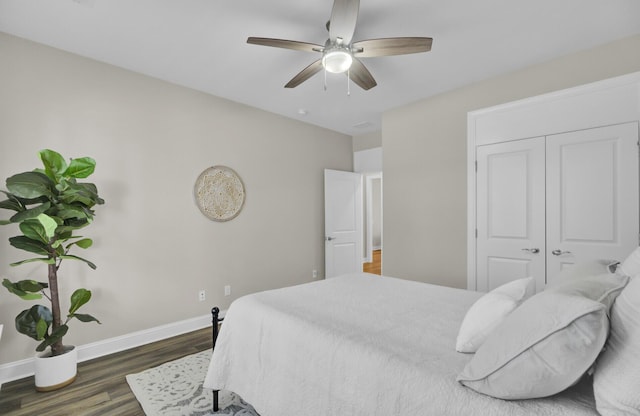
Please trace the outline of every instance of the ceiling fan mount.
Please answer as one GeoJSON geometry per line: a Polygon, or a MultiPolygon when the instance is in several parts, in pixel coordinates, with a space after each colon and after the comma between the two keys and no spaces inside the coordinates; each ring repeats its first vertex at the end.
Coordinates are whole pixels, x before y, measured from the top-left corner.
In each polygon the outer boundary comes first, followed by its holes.
{"type": "Polygon", "coordinates": [[[312,63],[300,72],[286,84],[284,88],[294,88],[311,77],[324,68],[327,72],[338,73],[346,73],[351,80],[366,91],[378,84],[359,58],[365,58],[427,52],[431,50],[432,38],[424,37],[402,37],[374,39],[352,42],[352,38],[355,31],[359,9],[359,0],[334,0],[330,21],[325,24],[330,36],[323,46],[306,42],[269,38],[249,37],[246,43],[310,52],[322,53],[322,57],[312,63]]]}

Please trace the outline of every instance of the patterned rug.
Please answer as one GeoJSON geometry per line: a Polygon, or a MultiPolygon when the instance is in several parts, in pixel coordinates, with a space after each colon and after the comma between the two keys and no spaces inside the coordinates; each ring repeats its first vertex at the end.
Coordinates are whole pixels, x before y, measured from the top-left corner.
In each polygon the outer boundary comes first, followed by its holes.
{"type": "Polygon", "coordinates": [[[219,392],[219,411],[214,413],[212,409],[213,398],[210,390],[201,388],[206,374],[212,351],[207,350],[172,361],[136,374],[127,375],[126,380],[147,416],[203,416],[208,415],[259,416],[252,406],[243,401],[237,394],[226,391],[219,392]]]}

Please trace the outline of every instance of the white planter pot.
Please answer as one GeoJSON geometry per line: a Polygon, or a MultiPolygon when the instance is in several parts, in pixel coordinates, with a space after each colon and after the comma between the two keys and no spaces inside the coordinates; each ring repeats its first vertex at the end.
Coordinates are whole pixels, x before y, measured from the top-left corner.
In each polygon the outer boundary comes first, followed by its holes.
{"type": "Polygon", "coordinates": [[[75,380],[77,373],[77,349],[73,346],[64,346],[65,353],[58,356],[52,357],[49,349],[42,353],[36,354],[35,361],[35,385],[37,391],[50,391],[62,388],[70,384],[75,380]]]}

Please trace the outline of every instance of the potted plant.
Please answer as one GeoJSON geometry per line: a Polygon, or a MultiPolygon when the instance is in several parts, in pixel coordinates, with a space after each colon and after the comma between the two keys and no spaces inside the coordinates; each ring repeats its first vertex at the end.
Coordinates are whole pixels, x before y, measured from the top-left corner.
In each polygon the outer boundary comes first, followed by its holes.
{"type": "Polygon", "coordinates": [[[96,268],[94,263],[70,253],[71,249],[77,247],[83,249],[89,248],[93,243],[91,239],[75,235],[75,231],[90,225],[94,217],[93,206],[105,203],[98,195],[96,186],[91,183],[81,183],[76,180],[90,176],[95,170],[95,161],[88,157],[71,159],[69,163],[57,152],[50,150],[43,150],[38,153],[45,168],[16,174],[6,179],[7,191],[1,191],[8,198],[0,202],[0,208],[14,212],[8,220],[0,220],[0,225],[17,224],[22,235],[9,238],[9,245],[38,256],[10,264],[14,266],[35,262],[41,262],[47,265],[48,277],[46,282],[30,279],[13,282],[5,278],[1,284],[10,292],[25,300],[48,299],[50,307],[37,304],[19,313],[15,319],[16,330],[40,342],[36,349],[35,378],[36,389],[42,391],[54,390],[70,384],[76,378],[77,356],[76,348],[63,345],[63,337],[69,329],[68,323],[74,319],[84,322],[100,322],[91,315],[78,313],[79,309],[91,299],[91,291],[83,288],[75,290],[71,296],[67,316],[62,316],[59,295],[58,271],[63,260],[76,260],[84,262],[92,269],[96,268]],[[59,363],[66,368],[48,368],[59,363]]]}

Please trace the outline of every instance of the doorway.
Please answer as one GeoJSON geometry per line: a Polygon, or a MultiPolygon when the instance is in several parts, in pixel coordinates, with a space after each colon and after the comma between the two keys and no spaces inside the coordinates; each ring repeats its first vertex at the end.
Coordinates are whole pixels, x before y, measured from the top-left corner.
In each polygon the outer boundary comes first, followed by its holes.
{"type": "Polygon", "coordinates": [[[382,264],[382,172],[365,174],[364,217],[365,227],[364,225],[365,236],[363,270],[365,272],[381,275],[382,264]]]}

